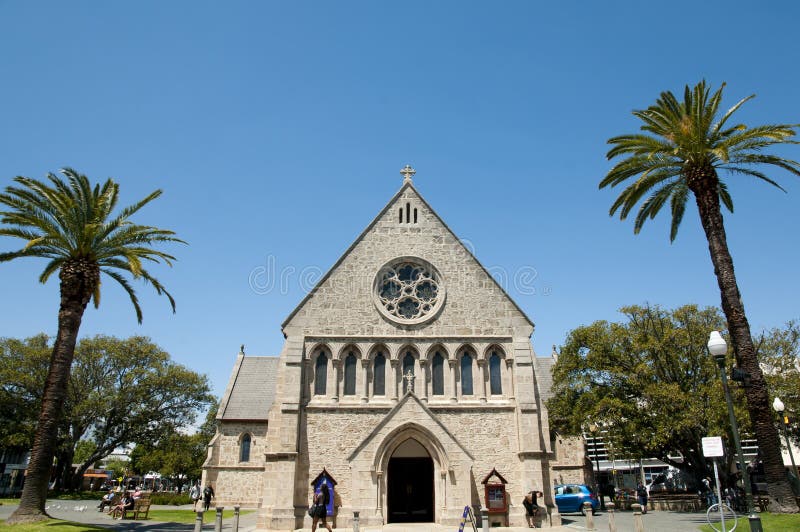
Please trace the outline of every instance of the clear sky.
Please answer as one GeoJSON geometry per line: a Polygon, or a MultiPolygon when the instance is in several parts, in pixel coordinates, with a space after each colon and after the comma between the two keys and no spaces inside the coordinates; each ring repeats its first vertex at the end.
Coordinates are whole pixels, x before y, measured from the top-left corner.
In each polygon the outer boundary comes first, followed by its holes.
{"type": "MultiPolygon", "coordinates": [[[[87,309],[80,335],[149,336],[180,362],[209,375],[216,394],[223,393],[240,343],[253,355],[278,355],[284,342],[279,325],[402,185],[399,171],[407,162],[416,168],[415,186],[457,235],[464,239],[536,324],[533,347],[543,357],[575,327],[600,319],[618,320],[620,306],[649,302],[672,308],[684,304],[719,305],[718,289],[694,205],[690,205],[676,242],[670,245],[667,210],[636,237],[631,222],[609,217],[608,210],[619,190],[597,190],[610,165],[605,156],[608,137],[638,130],[631,110],[649,106],[663,89],[681,93],[685,84],[727,82],[725,108],[753,92],[758,96],[738,113],[745,123],[800,122],[797,2],[517,2],[415,1],[393,2],[187,2],[0,1],[0,187],[8,186],[15,175],[39,177],[68,165],[98,181],[111,176],[121,183],[122,205],[131,204],[158,187],[165,193],[133,220],[174,230],[191,245],[168,248],[180,258],[174,268],[151,267],[177,299],[177,314],[146,285],[136,284],[145,315],[141,327],[123,290],[108,278],[99,310],[87,309]]],[[[789,194],[744,177],[729,180],[737,212],[725,222],[744,301],[754,332],[800,317],[797,273],[800,179],[772,170],[789,194]]],[[[1,336],[23,337],[56,330],[58,283],[38,284],[43,260],[26,259],[0,265],[1,336]]],[[[17,249],[18,242],[5,238],[0,249],[17,249]]],[[[780,153],[800,160],[800,146],[780,153]]]]}

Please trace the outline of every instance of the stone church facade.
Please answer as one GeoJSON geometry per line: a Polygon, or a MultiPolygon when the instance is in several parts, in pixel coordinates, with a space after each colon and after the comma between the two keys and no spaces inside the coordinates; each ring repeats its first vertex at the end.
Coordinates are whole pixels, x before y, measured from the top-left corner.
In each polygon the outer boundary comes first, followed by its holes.
{"type": "MultiPolygon", "coordinates": [[[[465,506],[486,507],[483,481],[494,469],[504,481],[509,510],[491,520],[512,526],[525,525],[521,501],[526,490],[540,489],[552,505],[552,446],[540,374],[550,371],[549,359],[537,359],[531,344],[533,323],[418,193],[411,179],[414,170],[406,166],[403,186],[357,239],[282,324],[285,342],[279,357],[238,356],[218,413],[218,432],[210,444],[203,480],[214,484],[217,504],[259,507],[258,527],[270,530],[292,530],[311,526],[306,512],[311,496],[311,484],[323,471],[335,484],[336,525],[349,527],[356,511],[363,527],[399,522],[430,522],[458,526],[465,506]]],[[[554,511],[553,524],[561,521],[554,511]]]]}

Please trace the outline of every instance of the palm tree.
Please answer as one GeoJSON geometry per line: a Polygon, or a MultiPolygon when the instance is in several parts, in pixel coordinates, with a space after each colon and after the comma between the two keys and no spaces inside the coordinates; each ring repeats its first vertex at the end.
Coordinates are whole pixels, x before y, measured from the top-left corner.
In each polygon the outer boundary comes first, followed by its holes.
{"type": "Polygon", "coordinates": [[[627,183],[627,187],[611,206],[610,216],[618,212],[624,220],[636,204],[641,203],[635,218],[634,232],[638,233],[646,220],[654,218],[669,200],[672,217],[670,240],[675,240],[691,191],[696,203],[720,290],[722,307],[738,364],[750,375],[750,384],[746,389],[748,408],[763,460],[773,509],[795,513],[798,509],[787,479],[767,389],[758,361],[734,272],[733,262],[727,244],[720,203],[733,213],[733,203],[726,184],[718,172],[736,176],[754,177],[783,190],[776,182],[756,168],[760,165],[773,165],[800,176],[800,163],[761,152],[765,148],[782,144],[797,144],[793,123],[748,127],[743,124],[727,125],[729,119],[741,106],[756,95],[745,97],[718,119],[717,115],[725,83],[712,96],[704,80],[691,89],[686,85],[682,104],[670,91],[662,92],[656,104],[632,113],[644,123],[640,129],[646,133],[613,137],[607,142],[613,146],[607,154],[608,159],[623,156],[600,183],[600,188],[627,183]]]}
{"type": "Polygon", "coordinates": [[[43,393],[42,406],[34,439],[28,471],[19,507],[7,522],[35,521],[47,518],[45,502],[56,443],[57,431],[68,382],[77,336],[85,309],[91,299],[96,308],[100,303],[101,272],[118,282],[128,294],[133,304],[138,322],[142,322],[142,312],[134,290],[124,274],[149,282],[158,293],[167,296],[174,313],[175,301],[162,285],[143,268],[142,261],[172,264],[173,256],[151,248],[152,243],[183,242],[171,231],[131,223],[130,217],[162,193],[158,190],[112,217],[118,198],[119,185],[110,178],[102,185],[92,187],[87,177],[67,168],[60,171],[67,180],[51,173],[47,176],[49,183],[25,177],[14,178],[20,187],[9,186],[0,196],[0,204],[7,209],[0,212],[0,234],[25,240],[25,246],[16,251],[0,253],[0,263],[27,256],[50,259],[38,279],[43,284],[58,270],[60,281],[60,305],[58,317],[58,329],[43,393]]]}

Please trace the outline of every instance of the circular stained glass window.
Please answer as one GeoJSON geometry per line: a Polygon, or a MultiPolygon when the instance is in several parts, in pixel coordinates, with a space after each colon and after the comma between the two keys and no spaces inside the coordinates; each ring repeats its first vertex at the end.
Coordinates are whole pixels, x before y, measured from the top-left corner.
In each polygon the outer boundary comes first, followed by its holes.
{"type": "Polygon", "coordinates": [[[412,324],[421,323],[435,316],[443,303],[445,294],[443,282],[437,270],[426,261],[416,258],[404,258],[395,260],[382,268],[376,277],[374,295],[377,308],[385,316],[394,321],[405,324],[412,324]]]}

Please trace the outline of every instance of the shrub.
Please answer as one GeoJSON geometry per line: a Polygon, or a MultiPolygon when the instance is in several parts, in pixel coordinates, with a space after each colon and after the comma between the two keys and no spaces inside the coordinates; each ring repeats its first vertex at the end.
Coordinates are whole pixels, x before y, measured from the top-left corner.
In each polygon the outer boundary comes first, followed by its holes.
{"type": "Polygon", "coordinates": [[[152,504],[165,505],[172,505],[177,506],[191,504],[192,502],[188,494],[184,493],[179,494],[172,492],[153,492],[150,498],[152,504]]]}

